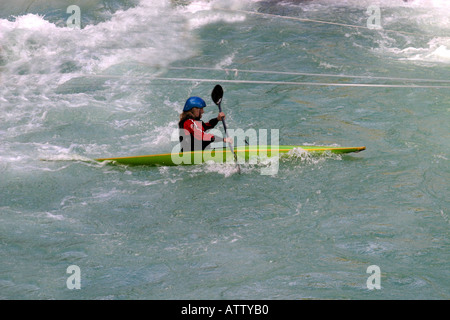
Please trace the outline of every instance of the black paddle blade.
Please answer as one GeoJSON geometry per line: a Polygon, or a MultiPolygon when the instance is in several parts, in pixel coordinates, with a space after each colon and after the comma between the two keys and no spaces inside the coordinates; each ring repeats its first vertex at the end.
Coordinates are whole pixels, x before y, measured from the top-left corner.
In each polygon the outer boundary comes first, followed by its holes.
{"type": "Polygon", "coordinates": [[[211,94],[211,97],[215,104],[218,105],[219,105],[222,99],[223,95],[223,89],[220,85],[216,85],[213,90],[211,94]]]}

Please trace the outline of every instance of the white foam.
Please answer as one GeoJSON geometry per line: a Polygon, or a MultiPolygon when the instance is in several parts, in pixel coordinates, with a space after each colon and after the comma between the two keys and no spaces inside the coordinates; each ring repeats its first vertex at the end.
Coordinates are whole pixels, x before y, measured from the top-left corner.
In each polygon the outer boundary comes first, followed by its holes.
{"type": "Polygon", "coordinates": [[[55,75],[61,72],[61,65],[69,62],[78,73],[102,72],[112,66],[123,62],[136,61],[158,66],[166,65],[178,59],[187,57],[193,54],[190,35],[185,32],[185,20],[182,14],[170,8],[170,1],[164,0],[155,1],[142,0],[138,6],[125,10],[120,10],[113,14],[110,20],[93,25],[88,25],[81,29],[75,29],[64,27],[59,27],[55,24],[45,20],[42,16],[31,14],[16,17],[14,21],[0,19],[0,40],[3,48],[2,52],[3,58],[6,62],[5,70],[14,73],[18,72],[27,74],[34,73],[55,75]]]}
{"type": "Polygon", "coordinates": [[[188,18],[188,25],[190,29],[196,29],[211,24],[220,22],[231,23],[235,23],[245,21],[246,17],[244,14],[239,13],[227,12],[219,10],[214,10],[217,8],[222,8],[234,10],[240,10],[245,3],[246,2],[238,1],[192,1],[186,6],[180,8],[179,11],[183,12],[187,20],[188,18]]]}
{"type": "Polygon", "coordinates": [[[200,11],[211,10],[212,8],[212,2],[206,1],[193,1],[187,5],[184,10],[188,13],[194,14],[200,11]]]}
{"type": "MultiPolygon", "coordinates": [[[[238,169],[235,163],[222,163],[208,162],[204,164],[206,165],[199,166],[198,171],[202,172],[215,173],[221,174],[226,178],[238,173],[238,169]]],[[[242,167],[241,165],[241,169],[242,171],[242,167]]]]}
{"type": "Polygon", "coordinates": [[[45,212],[46,216],[47,217],[51,219],[57,220],[59,221],[64,220],[64,216],[62,215],[55,215],[49,212],[45,212]]]}
{"type": "Polygon", "coordinates": [[[309,165],[317,165],[322,163],[328,159],[342,160],[342,156],[338,154],[336,154],[329,152],[325,152],[320,154],[316,154],[308,152],[307,150],[300,148],[293,148],[293,149],[289,151],[285,157],[289,160],[294,160],[294,159],[298,160],[302,163],[309,165]]]}
{"type": "MultiPolygon", "coordinates": [[[[233,53],[225,57],[218,63],[217,63],[215,67],[218,69],[221,69],[226,67],[232,64],[236,54],[236,52],[233,52],[233,53]]],[[[237,70],[234,74],[234,76],[237,76],[237,70]]],[[[228,74],[228,71],[227,72],[228,74]]]]}
{"type": "Polygon", "coordinates": [[[406,2],[402,0],[379,0],[375,1],[371,0],[338,0],[340,1],[332,0],[315,0],[311,3],[310,2],[300,3],[302,5],[311,5],[315,6],[320,5],[330,5],[349,6],[358,8],[362,8],[366,7],[373,5],[377,5],[381,7],[390,8],[396,8],[400,7],[411,8],[435,8],[450,9],[450,2],[447,0],[409,0],[406,2]]]}
{"type": "Polygon", "coordinates": [[[375,53],[381,51],[384,55],[384,53],[392,55],[396,57],[400,60],[406,60],[421,63],[421,62],[430,63],[439,63],[450,64],[450,38],[445,38],[439,37],[431,40],[426,44],[429,46],[422,47],[418,47],[410,46],[403,49],[400,48],[383,46],[378,49],[374,49],[375,53]]]}

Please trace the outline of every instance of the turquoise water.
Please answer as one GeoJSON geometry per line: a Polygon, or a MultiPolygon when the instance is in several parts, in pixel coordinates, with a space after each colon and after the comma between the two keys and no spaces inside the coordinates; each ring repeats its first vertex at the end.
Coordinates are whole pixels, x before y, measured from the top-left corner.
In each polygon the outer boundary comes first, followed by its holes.
{"type": "Polygon", "coordinates": [[[71,1],[81,9],[81,29],[66,27],[68,1],[16,1],[0,5],[0,221],[0,298],[9,299],[450,299],[449,263],[449,169],[450,41],[449,4],[445,1],[379,1],[382,29],[367,29],[369,1],[136,1],[71,1]],[[313,156],[301,153],[282,160],[275,175],[261,175],[267,164],[243,165],[240,176],[233,164],[209,164],[181,167],[132,167],[101,164],[91,159],[170,152],[175,144],[171,137],[186,97],[199,94],[209,103],[204,119],[215,117],[218,111],[209,97],[214,84],[221,83],[225,91],[223,105],[229,129],[279,129],[281,145],[366,146],[367,150],[358,154],[313,156]],[[381,289],[369,290],[367,267],[377,264],[381,271],[381,289]],[[66,285],[71,264],[80,267],[81,289],[70,290],[66,285]]]}

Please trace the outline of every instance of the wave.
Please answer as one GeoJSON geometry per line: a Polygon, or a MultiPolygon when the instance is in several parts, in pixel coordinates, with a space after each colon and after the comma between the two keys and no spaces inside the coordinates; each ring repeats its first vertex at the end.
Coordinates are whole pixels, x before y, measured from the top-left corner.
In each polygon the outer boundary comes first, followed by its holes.
{"type": "Polygon", "coordinates": [[[433,39],[428,42],[426,46],[420,47],[409,46],[403,49],[394,47],[392,48],[387,47],[383,47],[373,51],[378,51],[382,52],[382,54],[394,56],[400,60],[413,62],[417,64],[422,64],[426,65],[429,64],[434,65],[437,63],[446,64],[450,64],[450,38],[443,38],[439,37],[433,39]]]}
{"type": "Polygon", "coordinates": [[[276,0],[268,1],[264,1],[265,2],[273,2],[293,4],[302,5],[317,5],[340,6],[363,7],[367,7],[373,5],[378,5],[382,7],[401,7],[424,8],[450,8],[450,3],[446,0],[379,0],[375,1],[371,0],[276,0]]]}
{"type": "Polygon", "coordinates": [[[129,61],[139,61],[151,65],[164,65],[181,58],[191,56],[193,52],[189,35],[185,33],[185,23],[183,17],[174,13],[168,6],[166,1],[142,1],[139,6],[125,10],[120,10],[115,13],[110,20],[94,25],[88,25],[81,29],[76,29],[65,27],[59,27],[54,23],[47,21],[44,16],[29,14],[16,17],[14,21],[0,19],[1,61],[6,70],[13,74],[29,74],[36,73],[40,74],[71,73],[91,73],[105,70],[118,63],[129,61]]]}
{"type": "Polygon", "coordinates": [[[260,1],[260,11],[269,13],[273,11],[280,15],[280,19],[288,15],[305,19],[302,23],[321,21],[325,24],[329,22],[331,26],[335,24],[348,27],[345,37],[362,36],[379,47],[371,50],[383,56],[387,56],[402,61],[410,61],[417,64],[430,63],[450,63],[450,19],[448,14],[450,10],[450,1],[444,0],[382,0],[375,2],[371,0],[316,0],[304,1],[287,0],[283,1],[260,1]],[[369,8],[378,7],[380,18],[380,29],[360,32],[366,27],[370,13],[369,8]],[[279,8],[284,6],[284,10],[279,8]]]}
{"type": "Polygon", "coordinates": [[[4,1],[0,2],[0,18],[10,18],[16,16],[25,15],[31,13],[33,14],[44,15],[51,20],[67,19],[67,15],[66,13],[68,5],[76,5],[80,7],[83,12],[84,17],[88,19],[91,23],[99,20],[103,20],[111,14],[119,10],[125,10],[128,8],[134,7],[139,4],[139,0],[76,0],[69,2],[66,0],[16,0],[14,1],[4,1]]]}

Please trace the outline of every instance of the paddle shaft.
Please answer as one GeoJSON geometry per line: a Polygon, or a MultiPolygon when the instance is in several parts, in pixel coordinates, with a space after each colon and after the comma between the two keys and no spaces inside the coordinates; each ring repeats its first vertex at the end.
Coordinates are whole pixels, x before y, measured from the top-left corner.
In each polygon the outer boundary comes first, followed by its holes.
{"type": "MultiPolygon", "coordinates": [[[[227,138],[228,138],[227,127],[225,121],[225,120],[223,117],[222,120],[221,120],[223,124],[225,133],[227,138]]],[[[220,114],[222,112],[221,103],[220,101],[218,105],[219,111],[220,114]]]]}
{"type": "MultiPolygon", "coordinates": [[[[228,143],[229,147],[233,154],[236,164],[238,168],[238,172],[240,173],[241,172],[239,164],[237,162],[237,156],[234,151],[234,149],[231,143],[228,143]]],[[[227,127],[226,128],[226,123],[224,118],[223,117],[221,121],[222,121],[226,137],[227,138],[228,138],[227,127]]],[[[221,104],[221,100],[218,104],[219,112],[220,114],[222,111],[221,104]]]]}

